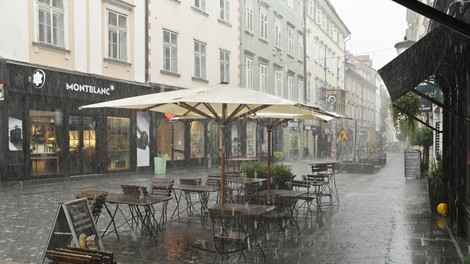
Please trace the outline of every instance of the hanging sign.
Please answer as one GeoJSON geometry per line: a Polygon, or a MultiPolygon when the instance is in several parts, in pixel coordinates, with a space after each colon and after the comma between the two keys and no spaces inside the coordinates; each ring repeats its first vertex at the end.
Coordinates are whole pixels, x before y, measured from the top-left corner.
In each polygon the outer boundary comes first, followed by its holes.
{"type": "Polygon", "coordinates": [[[349,141],[349,138],[346,133],[344,128],[342,128],[339,134],[337,141],[349,141]]]}

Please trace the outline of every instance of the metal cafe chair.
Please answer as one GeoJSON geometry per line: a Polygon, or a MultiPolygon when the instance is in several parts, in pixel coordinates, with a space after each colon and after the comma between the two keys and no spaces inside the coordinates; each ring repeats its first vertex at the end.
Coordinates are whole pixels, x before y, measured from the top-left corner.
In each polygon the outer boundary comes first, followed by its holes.
{"type": "Polygon", "coordinates": [[[214,258],[212,264],[219,257],[221,263],[224,259],[228,259],[230,255],[235,253],[240,252],[238,262],[243,257],[246,264],[246,258],[244,251],[248,249],[249,245],[249,233],[244,230],[242,218],[239,212],[228,210],[221,208],[209,208],[209,212],[212,224],[212,231],[214,247],[217,254],[214,258]]]}

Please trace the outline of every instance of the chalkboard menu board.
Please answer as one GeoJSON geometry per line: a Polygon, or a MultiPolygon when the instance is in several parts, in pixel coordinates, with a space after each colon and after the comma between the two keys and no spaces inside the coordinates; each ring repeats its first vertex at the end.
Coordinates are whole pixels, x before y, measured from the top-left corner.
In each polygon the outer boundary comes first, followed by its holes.
{"type": "Polygon", "coordinates": [[[404,166],[405,166],[404,170],[405,178],[412,177],[420,178],[421,172],[420,166],[421,164],[420,156],[420,152],[416,151],[412,151],[410,152],[405,152],[404,155],[404,166]]]}
{"type": "Polygon", "coordinates": [[[68,246],[80,247],[79,240],[80,235],[82,235],[86,241],[86,247],[91,249],[104,250],[101,239],[97,232],[95,224],[86,198],[82,198],[65,203],[59,205],[53,227],[49,236],[49,241],[44,251],[59,248],[65,248],[68,246]]]}

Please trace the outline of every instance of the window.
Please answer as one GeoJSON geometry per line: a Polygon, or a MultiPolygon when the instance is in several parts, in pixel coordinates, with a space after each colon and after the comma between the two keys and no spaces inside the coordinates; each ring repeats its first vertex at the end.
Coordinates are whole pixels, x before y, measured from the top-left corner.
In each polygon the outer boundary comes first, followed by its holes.
{"type": "Polygon", "coordinates": [[[64,19],[65,13],[63,0],[38,0],[38,42],[49,44],[61,47],[64,47],[65,39],[65,24],[64,19]]]}
{"type": "Polygon", "coordinates": [[[222,21],[229,22],[229,0],[219,0],[220,8],[219,17],[222,21]]]}
{"type": "Polygon", "coordinates": [[[321,25],[323,20],[323,13],[321,9],[317,8],[316,10],[315,21],[318,25],[321,25]]]}
{"type": "Polygon", "coordinates": [[[299,102],[304,102],[303,97],[304,99],[304,93],[303,80],[299,79],[298,82],[298,98],[299,102]]]}
{"type": "Polygon", "coordinates": [[[106,142],[107,142],[108,163],[107,167],[109,171],[122,170],[130,169],[130,118],[112,117],[107,117],[107,127],[108,131],[107,133],[108,137],[106,142]]]}
{"type": "Polygon", "coordinates": [[[288,42],[288,46],[287,50],[288,54],[293,55],[294,53],[294,29],[292,27],[288,26],[287,31],[288,42]]]}
{"type": "Polygon", "coordinates": [[[199,9],[205,11],[205,0],[194,0],[194,6],[199,9]]]}
{"type": "Polygon", "coordinates": [[[246,14],[245,29],[251,32],[253,31],[253,0],[246,0],[246,4],[245,2],[246,8],[246,14]]]}
{"type": "Polygon", "coordinates": [[[281,22],[279,18],[275,18],[274,21],[274,30],[275,46],[280,48],[281,46],[281,35],[282,29],[281,22]]]}
{"type": "Polygon", "coordinates": [[[30,137],[30,150],[31,170],[32,176],[47,175],[54,175],[59,173],[59,155],[60,151],[58,143],[57,133],[58,127],[56,127],[57,122],[56,117],[57,116],[55,112],[31,110],[29,111],[30,118],[30,129],[29,133],[30,137]]]}
{"type": "Polygon", "coordinates": [[[297,0],[298,12],[299,16],[302,16],[303,14],[303,9],[304,5],[303,7],[303,1],[305,0],[297,0]]]}
{"type": "Polygon", "coordinates": [[[127,61],[128,56],[127,55],[127,16],[110,10],[107,11],[108,17],[107,16],[108,22],[108,58],[116,59],[118,60],[127,61]]]}
{"type": "Polygon", "coordinates": [[[265,41],[268,37],[268,19],[267,10],[265,7],[261,6],[260,9],[260,16],[259,14],[260,20],[260,38],[265,39],[265,41]]]}
{"type": "Polygon", "coordinates": [[[290,75],[288,75],[288,98],[286,99],[292,100],[293,96],[294,82],[294,77],[290,75]]]}
{"type": "Polygon", "coordinates": [[[282,96],[283,77],[283,73],[282,70],[276,70],[274,71],[275,79],[275,95],[278,96],[282,96]]]}
{"type": "Polygon", "coordinates": [[[312,17],[313,19],[314,15],[314,12],[315,8],[314,4],[314,0],[308,0],[308,15],[312,17]]]}
{"type": "Polygon", "coordinates": [[[229,74],[230,62],[230,53],[227,51],[221,49],[219,53],[220,53],[220,82],[223,83],[229,83],[230,78],[229,74]]]}
{"type": "Polygon", "coordinates": [[[268,73],[268,69],[267,65],[263,64],[260,64],[260,91],[262,92],[266,92],[268,78],[267,73],[268,73]]]}
{"type": "Polygon", "coordinates": [[[303,35],[299,34],[298,37],[298,54],[299,60],[303,61],[304,59],[304,50],[303,39],[303,35]]]}
{"type": "Polygon", "coordinates": [[[307,94],[306,103],[310,103],[311,101],[311,94],[312,84],[311,77],[311,73],[309,73],[309,75],[307,79],[307,94]]]}
{"type": "Polygon", "coordinates": [[[293,8],[293,0],[287,0],[287,5],[291,8],[293,8]]]}
{"type": "Polygon", "coordinates": [[[177,60],[178,40],[178,34],[175,33],[164,29],[163,32],[163,69],[168,71],[177,72],[178,70],[177,60]]]}
{"type": "Polygon", "coordinates": [[[202,42],[195,40],[194,41],[194,76],[198,78],[205,79],[206,79],[206,44],[202,42]]]}
{"type": "Polygon", "coordinates": [[[253,87],[253,60],[249,58],[247,58],[245,59],[246,69],[246,88],[251,89],[252,91],[253,87]]]}

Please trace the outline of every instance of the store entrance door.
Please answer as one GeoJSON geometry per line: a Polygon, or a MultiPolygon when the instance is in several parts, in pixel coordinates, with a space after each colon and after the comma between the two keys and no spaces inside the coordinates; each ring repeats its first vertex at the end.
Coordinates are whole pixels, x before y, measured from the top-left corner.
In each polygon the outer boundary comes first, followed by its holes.
{"type": "Polygon", "coordinates": [[[70,156],[69,165],[69,170],[71,175],[88,174],[96,173],[97,169],[96,148],[96,123],[92,117],[78,116],[71,115],[69,121],[69,158],[70,156]]]}

